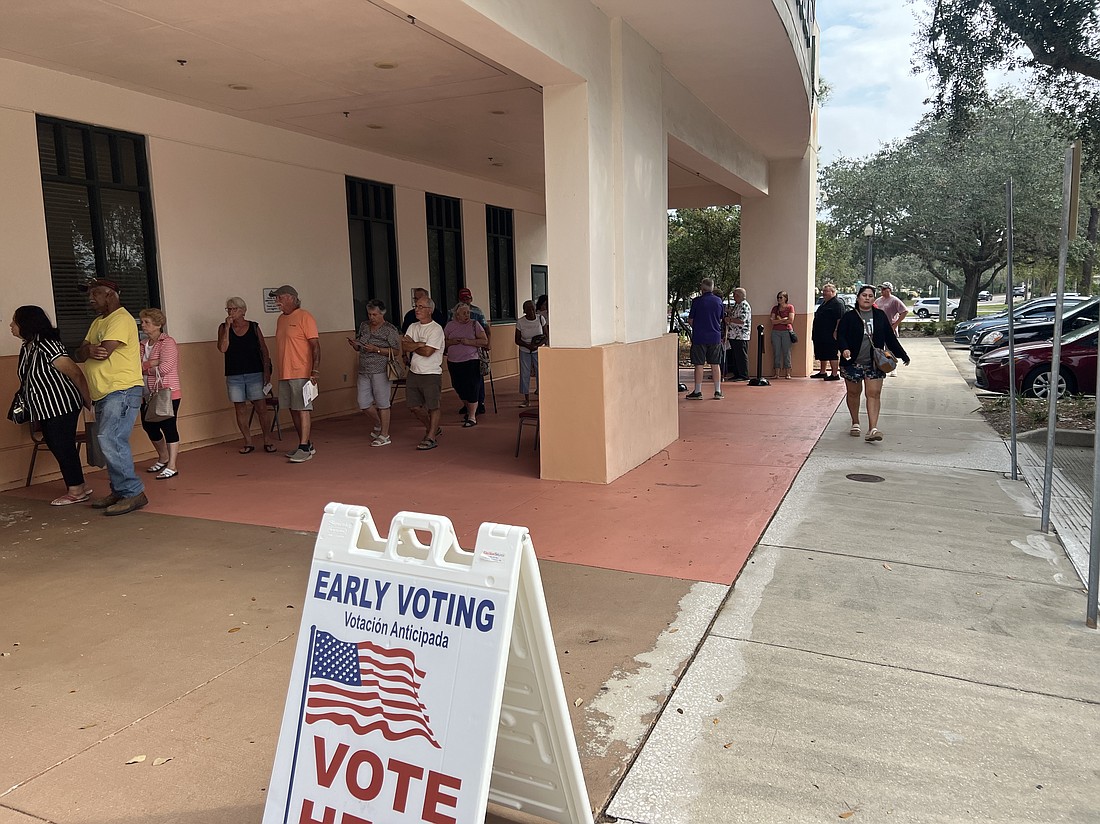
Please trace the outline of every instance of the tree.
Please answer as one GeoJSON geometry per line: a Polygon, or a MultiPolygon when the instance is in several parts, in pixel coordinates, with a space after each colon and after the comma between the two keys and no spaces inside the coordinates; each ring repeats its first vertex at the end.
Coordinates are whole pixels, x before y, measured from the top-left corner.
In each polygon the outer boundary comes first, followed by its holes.
{"type": "Polygon", "coordinates": [[[1006,264],[1004,235],[1004,181],[1012,175],[1015,186],[1015,247],[1018,261],[1056,256],[1060,211],[1063,146],[1049,122],[1033,102],[1004,93],[976,116],[970,131],[958,137],[945,124],[927,116],[906,139],[887,146],[868,158],[855,160],[843,158],[821,169],[820,187],[830,211],[829,219],[836,232],[861,240],[865,225],[874,227],[876,248],[887,255],[913,254],[930,274],[953,289],[960,298],[960,317],[974,317],[978,291],[988,287],[1006,264]]]}
{"type": "Polygon", "coordinates": [[[976,112],[989,104],[987,72],[992,69],[1029,69],[1035,82],[1049,100],[1070,103],[1079,112],[1100,103],[1100,22],[1095,0],[927,0],[930,12],[920,23],[917,38],[916,67],[930,69],[936,86],[936,117],[947,117],[957,125],[968,123],[976,112]]]}
{"type": "Polygon", "coordinates": [[[862,246],[851,238],[837,232],[829,222],[818,219],[816,230],[816,286],[819,290],[828,281],[839,287],[841,291],[846,291],[861,273],[854,262],[862,246]]]}
{"type": "Polygon", "coordinates": [[[691,296],[698,292],[700,280],[710,277],[714,282],[716,291],[727,297],[739,282],[740,250],[740,209],[731,205],[701,209],[679,209],[669,217],[668,257],[668,300],[674,312],[691,296]]]}
{"type": "MultiPolygon", "coordinates": [[[[1095,177],[1100,175],[1100,11],[1095,0],[925,0],[929,11],[918,28],[915,68],[930,70],[935,83],[934,114],[949,123],[955,135],[968,130],[977,112],[989,104],[987,77],[991,69],[1028,71],[1035,94],[1062,124],[1065,136],[1082,140],[1084,170],[1095,177]]],[[[1090,291],[1100,223],[1100,202],[1094,185],[1089,190],[1082,181],[1082,201],[1086,245],[1074,250],[1073,261],[1080,264],[1082,289],[1090,291]]]]}

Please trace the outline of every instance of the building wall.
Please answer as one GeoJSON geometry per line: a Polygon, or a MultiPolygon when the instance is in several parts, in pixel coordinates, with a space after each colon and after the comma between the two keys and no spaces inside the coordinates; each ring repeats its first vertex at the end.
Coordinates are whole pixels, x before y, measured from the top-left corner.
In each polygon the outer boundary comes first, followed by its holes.
{"type": "MultiPolygon", "coordinates": [[[[412,288],[428,281],[424,194],[429,191],[463,199],[465,275],[480,305],[488,306],[484,204],[515,209],[517,296],[530,292],[530,264],[546,262],[545,206],[540,195],[350,148],[17,62],[0,60],[0,277],[5,285],[6,313],[21,303],[37,304],[54,314],[34,116],[38,113],[146,135],[162,302],[170,333],[180,344],[184,400],[179,418],[184,449],[239,437],[225,393],[221,356],[214,343],[227,296],[241,295],[266,336],[274,337],[276,315],[263,312],[263,290],[289,282],[298,288],[304,305],[317,317],[323,348],[319,417],[354,412],[356,354],[343,342],[354,327],[344,177],[348,175],[395,185],[398,261],[403,302],[412,288]]],[[[31,446],[26,427],[0,427],[0,489],[22,484],[31,446]]],[[[516,372],[516,353],[510,332],[503,330],[494,341],[494,374],[499,377],[516,372]]],[[[17,340],[0,335],[0,392],[14,392],[17,340]]],[[[56,476],[56,465],[48,455],[40,461],[38,477],[56,476]]],[[[137,454],[152,453],[142,432],[136,429],[134,443],[137,454]]]]}

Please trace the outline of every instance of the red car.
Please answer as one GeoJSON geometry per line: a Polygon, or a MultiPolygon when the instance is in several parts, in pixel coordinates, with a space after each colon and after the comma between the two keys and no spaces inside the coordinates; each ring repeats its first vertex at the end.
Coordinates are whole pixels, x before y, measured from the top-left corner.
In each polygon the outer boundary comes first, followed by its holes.
{"type": "MultiPolygon", "coordinates": [[[[1058,398],[1068,394],[1096,395],[1097,362],[1097,337],[1100,324],[1094,322],[1063,335],[1060,356],[1061,366],[1058,384],[1058,398]]],[[[1048,397],[1051,386],[1051,371],[1053,340],[1023,342],[1015,347],[1016,390],[1024,395],[1041,398],[1048,397]]],[[[1009,349],[1005,347],[988,352],[979,359],[976,366],[976,382],[978,387],[989,391],[1005,393],[1009,392],[1009,349]]]]}

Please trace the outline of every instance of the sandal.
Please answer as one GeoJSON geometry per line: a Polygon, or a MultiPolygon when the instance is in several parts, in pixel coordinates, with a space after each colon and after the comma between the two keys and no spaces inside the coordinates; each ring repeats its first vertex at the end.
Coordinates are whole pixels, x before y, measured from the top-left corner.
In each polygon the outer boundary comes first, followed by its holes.
{"type": "Polygon", "coordinates": [[[519,404],[520,409],[521,408],[528,408],[530,404],[529,405],[529,401],[525,400],[519,404]]]}
{"type": "Polygon", "coordinates": [[[417,450],[424,451],[433,449],[437,447],[438,443],[434,439],[426,438],[420,442],[417,446],[417,450]]]}
{"type": "Polygon", "coordinates": [[[255,451],[255,447],[252,445],[247,445],[239,450],[239,454],[245,455],[255,451]]]}
{"type": "Polygon", "coordinates": [[[92,490],[87,490],[81,495],[66,494],[58,498],[51,501],[51,506],[65,506],[80,503],[89,500],[92,494],[92,490]]]}
{"type": "Polygon", "coordinates": [[[370,446],[375,447],[382,447],[391,443],[391,438],[387,435],[383,435],[381,433],[372,439],[370,446]]]}
{"type": "Polygon", "coordinates": [[[145,470],[149,473],[157,473],[161,471],[167,467],[167,463],[165,462],[158,461],[145,470]]]}
{"type": "Polygon", "coordinates": [[[881,441],[883,437],[882,433],[876,428],[872,428],[869,432],[865,439],[866,442],[872,442],[881,441]]]}
{"type": "Polygon", "coordinates": [[[477,420],[468,418],[463,422],[463,428],[468,428],[472,427],[477,426],[477,420]]]}
{"type": "Polygon", "coordinates": [[[166,467],[154,477],[158,480],[167,479],[171,479],[179,474],[178,470],[171,469],[166,467]]]}
{"type": "Polygon", "coordinates": [[[275,444],[268,443],[264,445],[264,451],[268,453],[275,453],[278,448],[275,444]]]}
{"type": "Polygon", "coordinates": [[[855,437],[859,437],[861,434],[861,429],[859,423],[855,423],[851,425],[849,432],[850,436],[855,437]]]}

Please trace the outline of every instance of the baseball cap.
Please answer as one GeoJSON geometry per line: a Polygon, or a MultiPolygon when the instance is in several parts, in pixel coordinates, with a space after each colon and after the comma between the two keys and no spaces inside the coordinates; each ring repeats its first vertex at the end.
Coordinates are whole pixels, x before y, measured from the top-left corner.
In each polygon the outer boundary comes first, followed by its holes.
{"type": "Polygon", "coordinates": [[[462,300],[467,300],[472,299],[472,291],[467,288],[461,288],[458,293],[458,297],[462,300]]]}
{"type": "Polygon", "coordinates": [[[880,284],[880,288],[884,288],[889,289],[893,292],[894,287],[892,283],[888,281],[885,281],[880,284]]]}
{"type": "Polygon", "coordinates": [[[101,287],[109,288],[119,294],[120,288],[116,282],[109,279],[91,278],[79,284],[77,288],[81,291],[87,292],[94,288],[101,287]]]}
{"type": "Polygon", "coordinates": [[[270,294],[271,297],[276,297],[282,295],[289,295],[295,298],[298,298],[298,293],[295,288],[290,285],[285,284],[272,291],[270,294]]]}

